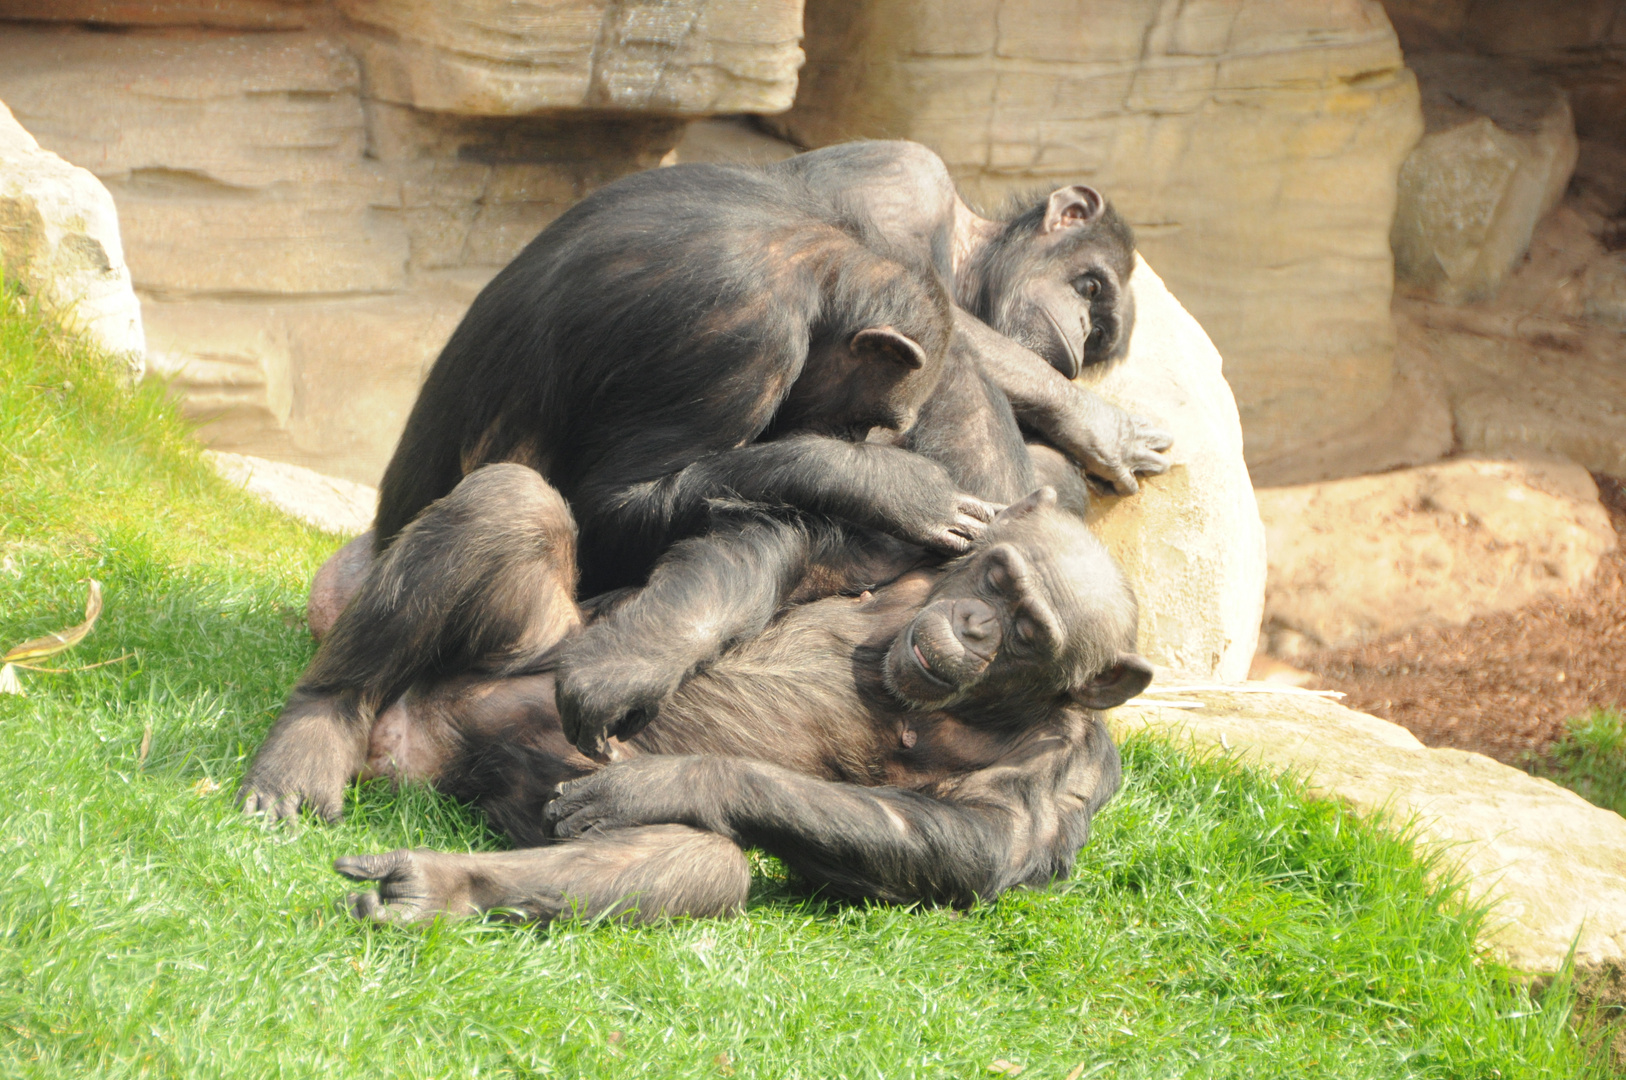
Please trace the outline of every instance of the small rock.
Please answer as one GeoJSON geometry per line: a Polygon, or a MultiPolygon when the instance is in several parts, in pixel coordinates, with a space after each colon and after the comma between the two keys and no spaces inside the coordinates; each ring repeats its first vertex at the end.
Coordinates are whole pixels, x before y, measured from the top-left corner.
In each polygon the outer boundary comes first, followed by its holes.
{"type": "Polygon", "coordinates": [[[1584,279],[1584,312],[1586,316],[1622,329],[1626,331],[1626,252],[1614,252],[1592,262],[1587,268],[1584,279]]]}
{"type": "Polygon", "coordinates": [[[322,474],[300,466],[245,455],[206,451],[205,456],[223,478],[289,514],[326,531],[342,535],[354,535],[369,529],[376,509],[378,494],[375,488],[322,474]]]}
{"type": "Polygon", "coordinates": [[[22,286],[108,352],[125,360],[134,379],[144,371],[145,343],[140,307],[133,289],[120,238],[118,216],[111,195],[94,175],[43,149],[0,102],[0,275],[22,286]]]}
{"type": "Polygon", "coordinates": [[[1510,461],[1468,458],[1381,475],[1257,491],[1258,504],[1266,526],[1269,566],[1264,619],[1270,654],[1288,658],[1319,648],[1341,648],[1401,633],[1421,625],[1460,625],[1479,615],[1521,607],[1542,597],[1567,593],[1589,581],[1602,555],[1614,548],[1617,539],[1590,475],[1577,464],[1559,459],[1510,461]]]}

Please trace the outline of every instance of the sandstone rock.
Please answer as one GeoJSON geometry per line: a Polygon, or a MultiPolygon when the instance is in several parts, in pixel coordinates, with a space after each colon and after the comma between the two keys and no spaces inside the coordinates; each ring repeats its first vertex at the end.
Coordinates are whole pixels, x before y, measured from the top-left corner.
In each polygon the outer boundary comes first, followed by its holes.
{"type": "Polygon", "coordinates": [[[1505,62],[1454,54],[1408,56],[1422,87],[1426,133],[1400,169],[1398,206],[1392,232],[1397,282],[1414,292],[1453,303],[1493,294],[1526,250],[1537,221],[1559,203],[1579,154],[1569,106],[1560,88],[1505,62]]]}
{"type": "Polygon", "coordinates": [[[800,63],[801,3],[797,0],[674,0],[615,3],[592,0],[567,4],[494,0],[337,0],[340,10],[363,29],[354,44],[367,70],[373,97],[426,109],[476,115],[517,115],[549,109],[594,108],[690,115],[749,111],[778,112],[790,104],[800,63]]]}
{"type": "Polygon", "coordinates": [[[1144,478],[1138,495],[1097,500],[1091,523],[1125,570],[1140,602],[1139,650],[1159,666],[1199,677],[1235,680],[1245,677],[1256,646],[1265,578],[1264,535],[1242,453],[1242,435],[1233,399],[1221,370],[1221,357],[1196,321],[1181,306],[1143,259],[1130,279],[1138,314],[1126,361],[1092,383],[1095,390],[1123,408],[1152,419],[1175,436],[1173,468],[1164,476],[1144,478]]]}
{"type": "Polygon", "coordinates": [[[766,165],[795,156],[800,150],[795,145],[774,137],[755,126],[746,117],[722,117],[692,122],[686,129],[681,140],[662,164],[699,163],[766,165]]]}
{"type": "Polygon", "coordinates": [[[1305,693],[1210,691],[1168,686],[1166,696],[1202,704],[1197,710],[1157,705],[1159,692],[1109,713],[1109,724],[1120,737],[1139,731],[1212,752],[1231,752],[1241,760],[1301,776],[1313,790],[1396,827],[1412,826],[1422,849],[1438,853],[1445,868],[1460,870],[1469,878],[1469,897],[1494,904],[1483,942],[1514,969],[1533,972],[1557,971],[1574,941],[1576,964],[1589,965],[1626,958],[1626,820],[1552,783],[1465,751],[1425,748],[1403,728],[1305,693]]]}
{"type": "Polygon", "coordinates": [[[306,464],[359,481],[377,481],[424,372],[473,295],[553,218],[598,185],[637,168],[653,167],[677,142],[685,122],[669,116],[572,115],[475,117],[433,114],[363,97],[360,68],[344,41],[330,32],[232,34],[179,29],[160,33],[112,34],[35,24],[0,29],[0,89],[54,149],[100,173],[120,208],[131,271],[147,305],[157,374],[169,379],[213,446],[306,464]]]}
{"type": "Polygon", "coordinates": [[[1255,492],[1267,534],[1269,571],[1263,622],[1272,655],[1292,657],[1296,652],[1325,647],[1344,648],[1427,625],[1460,625],[1479,615],[1521,607],[1543,597],[1571,592],[1590,580],[1602,555],[1614,549],[1617,538],[1590,475],[1578,465],[1560,459],[1508,461],[1467,458],[1399,472],[1255,492]]]}
{"type": "Polygon", "coordinates": [[[1583,282],[1584,294],[1584,313],[1591,318],[1626,331],[1626,253],[1616,252],[1597,259],[1588,266],[1583,282]]]}
{"type": "Polygon", "coordinates": [[[942,154],[966,196],[992,205],[1015,193],[1084,180],[1102,187],[1137,227],[1140,248],[1217,343],[1240,408],[1250,464],[1277,456],[1373,414],[1389,397],[1394,336],[1388,312],[1393,277],[1388,238],[1398,165],[1421,131],[1415,87],[1381,7],[1365,0],[1220,0],[1198,3],[999,0],[813,0],[807,8],[807,63],[793,110],[771,122],[799,145],[817,146],[860,136],[916,139],[942,154]]]}
{"type": "Polygon", "coordinates": [[[44,150],[15,120],[4,104],[0,104],[0,276],[21,286],[57,312],[64,322],[81,330],[104,349],[128,364],[133,375],[139,378],[144,364],[145,344],[141,312],[124,259],[117,214],[111,196],[92,174],[44,150]]]}
{"type": "Polygon", "coordinates": [[[80,23],[120,25],[182,26],[205,26],[256,30],[297,29],[323,21],[328,9],[327,0],[0,0],[0,19],[40,21],[53,20],[80,23]]]}
{"type": "Polygon", "coordinates": [[[204,454],[221,477],[291,515],[326,531],[348,536],[358,534],[370,528],[377,504],[377,490],[371,487],[332,477],[295,465],[245,455],[208,451],[204,454]]]}
{"type": "Polygon", "coordinates": [[[1439,377],[1431,367],[1398,364],[1388,398],[1374,415],[1358,418],[1334,428],[1305,445],[1291,447],[1251,464],[1250,473],[1257,488],[1278,487],[1381,472],[1438,461],[1452,452],[1455,439],[1450,404],[1439,377]]]}
{"type": "Polygon", "coordinates": [[[204,424],[201,434],[211,446],[305,465],[356,482],[373,483],[381,476],[425,373],[485,278],[483,274],[444,277],[395,296],[294,303],[247,300],[199,300],[148,303],[154,372],[170,381],[188,415],[204,424]]]}

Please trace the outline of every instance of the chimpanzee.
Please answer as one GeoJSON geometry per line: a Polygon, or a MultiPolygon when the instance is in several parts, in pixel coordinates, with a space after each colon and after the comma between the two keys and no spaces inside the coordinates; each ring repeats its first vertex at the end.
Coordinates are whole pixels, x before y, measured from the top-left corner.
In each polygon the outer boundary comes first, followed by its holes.
{"type": "MultiPolygon", "coordinates": [[[[705,342],[680,333],[689,326],[680,314],[696,302],[691,279],[681,295],[672,286],[686,263],[721,256],[721,271],[706,277],[710,292],[738,294],[750,286],[730,273],[784,253],[762,239],[776,231],[758,218],[761,237],[744,228],[698,238],[678,227],[670,239],[662,214],[675,211],[708,232],[704,210],[733,221],[719,206],[688,207],[694,184],[679,185],[680,194],[665,200],[623,180],[538,238],[479,298],[431,374],[386,477],[377,530],[352,542],[323,568],[313,586],[308,612],[313,633],[323,635],[364,576],[374,553],[430,499],[446,492],[469,467],[503,458],[531,462],[571,496],[579,516],[596,516],[574,493],[580,455],[539,453],[540,428],[556,433],[579,428],[597,397],[569,401],[575,425],[530,409],[536,386],[513,386],[593,370],[601,355],[615,355],[629,374],[617,402],[633,407],[617,418],[586,417],[590,432],[636,430],[640,388],[659,387],[665,398],[682,401],[659,376],[637,365],[640,329],[649,322],[679,329],[663,346],[669,352],[705,342]],[[677,240],[658,268],[636,261],[617,263],[615,280],[599,281],[602,260],[615,258],[615,242],[642,251],[677,240]],[[593,348],[553,356],[544,320],[568,318],[561,342],[589,327],[593,348]],[[623,192],[656,206],[632,222],[621,221],[623,192]],[[619,306],[630,295],[659,309],[630,319],[619,306]],[[608,223],[627,227],[584,239],[582,232],[608,223]],[[567,297],[550,290],[560,282],[581,287],[567,297]],[[503,409],[505,429],[490,419],[503,409]]],[[[954,341],[1005,394],[1023,423],[1123,493],[1136,491],[1135,473],[1162,473],[1171,436],[1069,381],[1084,369],[1123,357],[1135,313],[1128,283],[1135,262],[1132,229],[1095,190],[1081,185],[1061,188],[1002,222],[981,218],[962,202],[941,159],[919,143],[856,142],[803,154],[759,173],[793,181],[798,203],[814,188],[837,207],[819,206],[811,216],[825,220],[832,212],[873,247],[876,232],[892,247],[930,265],[955,294],[954,341]]],[[[762,385],[775,382],[765,372],[790,360],[767,349],[774,359],[684,357],[683,369],[732,389],[756,362],[762,385]]],[[[978,530],[986,509],[962,505],[946,531],[939,489],[939,546],[957,547],[978,530]]],[[[659,173],[661,182],[698,177],[708,199],[736,199],[733,185],[713,183],[719,173],[688,168],[659,173]]],[[[619,460],[590,465],[600,474],[624,470],[634,483],[646,474],[619,460]]],[[[773,334],[755,310],[742,316],[738,332],[773,334]]],[[[722,441],[680,447],[677,460],[699,459],[722,441]]],[[[734,423],[725,428],[741,444],[753,437],[734,423]]],[[[756,438],[788,430],[783,415],[756,438]]],[[[590,568],[589,589],[613,583],[590,568]]],[[[651,455],[635,440],[626,456],[651,455]]],[[[787,216],[782,230],[806,220],[787,216]]],[[[664,369],[665,353],[647,365],[664,369]]],[[[683,428],[699,434],[705,420],[683,428]]]]}
{"type": "MultiPolygon", "coordinates": [[[[344,784],[361,770],[375,716],[407,691],[467,671],[510,671],[546,654],[564,734],[588,754],[602,758],[612,737],[629,738],[657,715],[685,677],[715,660],[731,645],[760,633],[784,605],[878,586],[932,558],[926,551],[873,530],[764,504],[712,499],[707,533],[679,544],[659,558],[644,586],[589,601],[597,617],[580,629],[572,600],[576,585],[557,574],[538,580],[529,562],[513,569],[481,553],[518,542],[486,517],[463,519],[459,501],[409,529],[425,552],[457,544],[459,560],[382,555],[354,600],[344,608],[246,774],[239,796],[246,811],[289,817],[305,803],[330,819],[339,813],[344,784]],[[505,629],[527,621],[530,606],[573,613],[566,624],[541,623],[540,637],[505,629]],[[485,606],[437,607],[432,596],[486,592],[485,606]],[[822,539],[809,550],[809,534],[822,539]]],[[[1044,481],[1063,491],[1066,507],[1081,515],[1090,497],[1082,478],[1053,449],[1025,445],[1009,403],[959,347],[951,347],[943,359],[943,373],[896,453],[918,457],[990,503],[1006,504],[1044,481]]]]}
{"type": "Polygon", "coordinates": [[[1004,220],[989,220],[973,212],[959,196],[943,161],[924,145],[902,141],[860,141],[808,152],[772,167],[865,211],[875,226],[892,244],[930,258],[956,298],[955,332],[975,350],[981,368],[1007,395],[1021,420],[1073,459],[1126,494],[1137,490],[1135,474],[1165,472],[1171,436],[1071,382],[1084,369],[1117,361],[1126,354],[1135,313],[1128,284],[1134,265],[1134,231],[1095,189],[1082,185],[1066,186],[1027,203],[1004,220]]]}
{"type": "MultiPolygon", "coordinates": [[[[404,851],[339,859],[336,870],[382,886],[348,901],[357,916],[392,921],[505,907],[543,922],[561,913],[622,913],[633,918],[725,914],[743,903],[750,879],[739,846],[762,846],[811,882],[845,896],[967,904],[1068,872],[1095,813],[1117,788],[1118,756],[1096,713],[1143,690],[1151,671],[1134,652],[1135,600],[1104,549],[1046,487],[1005,509],[973,554],[909,572],[870,593],[821,599],[794,607],[684,683],[640,734],[611,748],[615,763],[601,768],[574,749],[561,730],[551,673],[524,659],[588,618],[572,601],[574,529],[566,502],[529,468],[494,464],[475,471],[403,532],[336,625],[328,645],[375,634],[392,643],[391,659],[446,643],[461,650],[463,674],[415,688],[383,712],[367,740],[370,772],[426,781],[475,802],[518,844],[555,844],[504,853],[463,855],[404,851]],[[539,601],[516,605],[520,590],[539,601]]],[[[852,551],[852,528],[807,517],[793,530],[771,520],[739,552],[754,552],[755,564],[738,566],[765,608],[779,603],[775,581],[852,551]]],[[[711,577],[694,571],[675,577],[693,591],[674,611],[702,620],[712,617],[711,577]]],[[[717,547],[690,539],[672,552],[719,571],[717,547]]]]}
{"type": "Polygon", "coordinates": [[[422,509],[482,463],[512,460],[535,468],[567,498],[583,532],[581,580],[586,595],[638,583],[672,540],[703,530],[708,499],[724,497],[785,504],[853,521],[948,555],[965,551],[997,509],[958,491],[940,467],[893,447],[862,441],[874,429],[906,431],[937,381],[952,328],[952,303],[929,261],[886,243],[864,219],[793,177],[752,169],[693,164],[628,176],[595,192],[552,223],[481,291],[428,375],[382,482],[375,538],[380,551],[422,509]]]}

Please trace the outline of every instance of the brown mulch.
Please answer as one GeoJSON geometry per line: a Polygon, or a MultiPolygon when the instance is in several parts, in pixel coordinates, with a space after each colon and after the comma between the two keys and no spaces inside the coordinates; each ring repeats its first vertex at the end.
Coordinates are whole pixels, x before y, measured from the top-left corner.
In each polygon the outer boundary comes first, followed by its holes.
{"type": "Polygon", "coordinates": [[[1549,599],[1516,611],[1475,619],[1464,627],[1424,630],[1350,649],[1320,652],[1293,662],[1316,677],[1314,685],[1345,692],[1344,705],[1403,724],[1427,745],[1474,750],[1512,764],[1544,751],[1563,733],[1566,720],[1600,706],[1626,706],[1626,481],[1597,475],[1599,489],[1622,544],[1602,559],[1591,588],[1562,599],[1549,599]]]}

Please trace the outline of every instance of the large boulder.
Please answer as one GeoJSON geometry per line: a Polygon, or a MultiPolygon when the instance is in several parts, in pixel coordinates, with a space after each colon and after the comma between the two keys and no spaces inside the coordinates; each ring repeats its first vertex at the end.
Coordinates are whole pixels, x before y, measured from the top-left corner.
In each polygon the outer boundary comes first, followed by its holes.
{"type": "Polygon", "coordinates": [[[691,115],[749,111],[776,112],[790,105],[801,60],[801,0],[646,0],[632,3],[487,0],[338,0],[338,7],[361,29],[353,41],[368,73],[373,97],[426,109],[465,114],[516,115],[551,109],[626,109],[691,115]]]}
{"type": "Polygon", "coordinates": [[[1219,354],[1203,330],[1142,259],[1130,280],[1138,314],[1126,361],[1092,382],[1095,390],[1124,409],[1152,419],[1175,436],[1172,469],[1163,476],[1144,478],[1138,495],[1099,499],[1092,512],[1092,524],[1124,569],[1140,601],[1139,650],[1157,665],[1196,677],[1239,680],[1245,677],[1256,647],[1265,583],[1265,539],[1242,451],[1242,432],[1219,354]]]}
{"type": "Polygon", "coordinates": [[[966,196],[991,206],[1017,194],[1085,180],[1102,188],[1137,227],[1140,247],[1219,346],[1240,409],[1250,466],[1284,455],[1375,414],[1390,395],[1394,334],[1388,313],[1393,281],[1389,236],[1398,166],[1422,130],[1416,89],[1386,16],[1374,0],[1225,0],[1175,4],[1149,0],[811,0],[807,10],[806,65],[793,109],[772,121],[800,145],[818,146],[856,137],[914,138],[940,153],[966,196]]]}
{"type": "Polygon", "coordinates": [[[1408,55],[1421,87],[1426,134],[1400,168],[1398,205],[1391,235],[1397,283],[1416,294],[1451,302],[1480,299],[1495,292],[1527,249],[1537,222],[1561,201],[1580,153],[1568,102],[1561,88],[1508,62],[1460,54],[1408,55]]]}
{"type": "Polygon", "coordinates": [[[1572,792],[1473,752],[1426,748],[1404,728],[1305,693],[1282,692],[1255,684],[1227,692],[1171,686],[1109,713],[1109,724],[1118,736],[1143,732],[1297,776],[1314,791],[1406,832],[1424,851],[1438,856],[1440,869],[1466,878],[1468,899],[1492,904],[1482,941],[1502,960],[1521,972],[1554,972],[1564,965],[1573,944],[1575,962],[1582,966],[1626,960],[1626,819],[1590,804],[1572,792]]]}
{"type": "Polygon", "coordinates": [[[1561,459],[1511,461],[1468,458],[1402,471],[1300,486],[1259,490],[1256,494],[1266,531],[1270,567],[1263,620],[1271,654],[1288,658],[1313,649],[1349,647],[1424,626],[1462,625],[1476,616],[1522,607],[1546,596],[1566,594],[1590,582],[1601,557],[1616,546],[1616,535],[1587,470],[1561,459]]]}
{"type": "Polygon", "coordinates": [[[117,213],[111,196],[94,175],[43,149],[0,102],[0,278],[21,286],[110,353],[120,357],[138,378],[144,365],[145,345],[141,312],[124,259],[117,213]]]}

